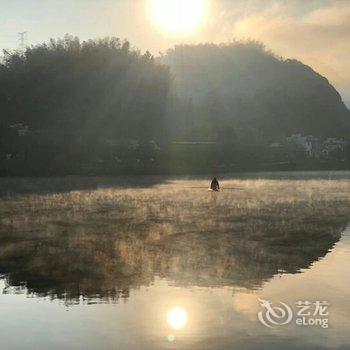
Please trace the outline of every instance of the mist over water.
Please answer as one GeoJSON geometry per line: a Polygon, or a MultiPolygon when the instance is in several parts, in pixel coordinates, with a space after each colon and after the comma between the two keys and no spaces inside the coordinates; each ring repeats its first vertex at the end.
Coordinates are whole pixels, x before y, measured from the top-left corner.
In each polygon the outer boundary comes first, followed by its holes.
{"type": "Polygon", "coordinates": [[[6,179],[1,180],[10,196],[4,192],[0,204],[1,217],[0,236],[0,271],[2,275],[0,305],[2,311],[1,338],[8,349],[66,348],[71,349],[119,348],[123,349],[192,348],[239,349],[278,348],[282,345],[289,349],[296,349],[301,346],[306,349],[346,347],[350,342],[344,319],[349,311],[348,268],[346,263],[350,252],[348,232],[349,200],[350,189],[346,173],[286,174],[248,174],[245,179],[227,178],[221,182],[222,192],[207,193],[208,181],[199,179],[147,178],[130,178],[121,185],[118,178],[87,180],[81,190],[82,179],[56,178],[47,189],[45,179],[24,179],[18,189],[6,179]],[[271,331],[259,323],[256,316],[260,306],[258,298],[294,304],[298,300],[327,300],[330,304],[330,329],[300,327],[290,324],[271,331]],[[15,323],[16,334],[10,328],[15,323]],[[36,193],[39,183],[41,191],[36,193]]]}

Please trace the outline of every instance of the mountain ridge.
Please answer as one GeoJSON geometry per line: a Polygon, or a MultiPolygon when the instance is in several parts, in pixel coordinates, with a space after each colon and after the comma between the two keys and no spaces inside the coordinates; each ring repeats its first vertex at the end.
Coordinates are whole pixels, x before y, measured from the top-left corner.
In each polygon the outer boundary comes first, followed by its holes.
{"type": "Polygon", "coordinates": [[[245,42],[247,43],[180,45],[170,50],[161,58],[161,62],[169,66],[174,78],[174,90],[176,95],[185,100],[191,100],[200,110],[205,110],[205,101],[210,93],[217,96],[218,104],[222,105],[220,111],[233,126],[242,123],[248,123],[249,127],[262,130],[264,137],[272,140],[287,136],[294,133],[311,134],[318,137],[336,137],[349,138],[350,124],[350,112],[344,103],[339,93],[327,79],[309,66],[295,59],[281,59],[265,49],[262,43],[255,42],[245,42]]]}

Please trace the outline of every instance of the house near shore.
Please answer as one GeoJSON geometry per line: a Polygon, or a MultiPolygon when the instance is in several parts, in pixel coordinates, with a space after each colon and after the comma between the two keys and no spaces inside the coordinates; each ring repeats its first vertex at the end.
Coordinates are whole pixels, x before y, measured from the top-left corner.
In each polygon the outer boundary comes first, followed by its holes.
{"type": "Polygon", "coordinates": [[[29,131],[29,126],[22,123],[15,123],[8,126],[15,131],[18,137],[20,137],[25,136],[29,131]]]}
{"type": "Polygon", "coordinates": [[[286,138],[287,142],[288,143],[296,145],[302,149],[303,149],[307,156],[311,158],[330,157],[332,153],[337,151],[340,152],[344,152],[348,142],[343,139],[332,138],[328,138],[322,141],[318,138],[311,135],[294,134],[286,138]]]}
{"type": "Polygon", "coordinates": [[[287,142],[295,145],[298,146],[303,149],[307,156],[312,157],[317,157],[319,153],[320,143],[319,139],[311,135],[305,136],[301,134],[294,134],[288,137],[287,138],[287,142]]]}
{"type": "Polygon", "coordinates": [[[329,138],[323,142],[323,145],[322,152],[324,156],[329,156],[333,153],[332,152],[338,151],[339,152],[344,152],[346,145],[347,147],[347,143],[345,140],[341,139],[331,138],[329,138]]]}

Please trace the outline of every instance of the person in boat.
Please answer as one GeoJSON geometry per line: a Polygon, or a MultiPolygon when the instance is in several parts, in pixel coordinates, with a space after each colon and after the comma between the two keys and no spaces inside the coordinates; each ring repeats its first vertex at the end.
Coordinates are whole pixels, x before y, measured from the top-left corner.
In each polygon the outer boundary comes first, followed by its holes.
{"type": "Polygon", "coordinates": [[[218,191],[220,190],[220,186],[218,181],[216,177],[215,176],[211,182],[210,189],[214,191],[218,191]]]}

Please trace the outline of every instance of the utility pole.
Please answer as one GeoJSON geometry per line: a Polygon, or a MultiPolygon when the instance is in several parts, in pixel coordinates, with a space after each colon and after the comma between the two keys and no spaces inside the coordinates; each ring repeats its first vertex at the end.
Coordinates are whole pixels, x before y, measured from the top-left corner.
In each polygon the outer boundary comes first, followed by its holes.
{"type": "Polygon", "coordinates": [[[19,47],[21,52],[23,53],[25,49],[27,38],[27,33],[26,31],[24,32],[20,32],[16,33],[18,34],[19,47]]]}

